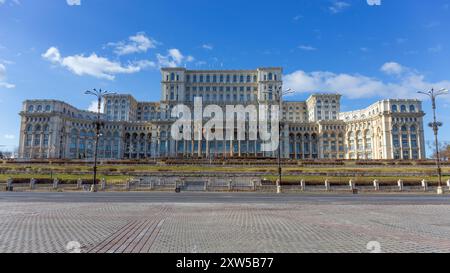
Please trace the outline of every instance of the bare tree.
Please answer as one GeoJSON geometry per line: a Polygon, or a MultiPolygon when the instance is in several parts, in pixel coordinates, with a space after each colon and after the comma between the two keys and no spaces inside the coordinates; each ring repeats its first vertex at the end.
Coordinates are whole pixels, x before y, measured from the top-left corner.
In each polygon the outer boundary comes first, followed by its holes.
{"type": "MultiPolygon", "coordinates": [[[[438,144],[441,160],[445,161],[449,161],[450,159],[450,142],[448,141],[442,141],[444,142],[439,142],[439,146],[438,144]]],[[[432,154],[431,158],[434,159],[436,159],[437,152],[434,146],[434,143],[428,140],[427,145],[430,150],[432,150],[432,154]]]]}

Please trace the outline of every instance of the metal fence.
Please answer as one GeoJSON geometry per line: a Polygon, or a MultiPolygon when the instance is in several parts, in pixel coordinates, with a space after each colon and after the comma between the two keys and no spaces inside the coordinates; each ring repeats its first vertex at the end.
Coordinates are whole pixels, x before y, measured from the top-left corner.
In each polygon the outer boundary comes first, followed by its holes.
{"type": "MultiPolygon", "coordinates": [[[[278,191],[274,183],[263,181],[259,178],[251,177],[211,177],[207,178],[199,177],[173,177],[144,177],[123,181],[111,181],[101,180],[96,188],[100,191],[174,191],[178,189],[181,191],[200,191],[221,192],[225,191],[234,192],[273,192],[278,191]]],[[[373,183],[359,183],[351,180],[346,183],[334,183],[326,180],[322,183],[312,182],[302,180],[297,183],[292,183],[288,185],[282,185],[281,190],[286,193],[291,192],[353,192],[357,191],[362,192],[434,192],[438,189],[435,182],[431,183],[425,180],[418,180],[415,182],[403,182],[401,179],[396,182],[384,182],[381,180],[374,180],[373,183]]],[[[10,179],[5,182],[0,182],[0,191],[91,191],[92,181],[84,181],[80,179],[74,183],[62,183],[55,178],[52,184],[46,183],[40,183],[38,179],[30,179],[29,183],[15,183],[10,179]]],[[[450,191],[450,180],[447,180],[445,187],[445,191],[450,191]]]]}

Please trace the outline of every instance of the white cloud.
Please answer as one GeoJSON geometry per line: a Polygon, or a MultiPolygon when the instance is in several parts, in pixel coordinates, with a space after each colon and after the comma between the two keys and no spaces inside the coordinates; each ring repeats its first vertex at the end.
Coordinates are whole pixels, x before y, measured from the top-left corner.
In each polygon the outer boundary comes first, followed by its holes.
{"type": "Polygon", "coordinates": [[[293,17],[293,19],[294,21],[298,21],[304,17],[301,15],[297,15],[293,17]]]}
{"type": "Polygon", "coordinates": [[[6,67],[2,64],[0,62],[0,88],[4,88],[9,89],[15,88],[15,85],[10,83],[6,82],[6,67]]]}
{"type": "MultiPolygon", "coordinates": [[[[15,5],[19,5],[22,3],[18,0],[11,0],[9,1],[10,5],[11,6],[15,5]]],[[[4,0],[0,0],[0,6],[6,3],[8,1],[4,0]]]]}
{"type": "Polygon", "coordinates": [[[437,45],[433,47],[428,48],[428,51],[432,53],[438,53],[442,51],[443,50],[443,46],[440,44],[437,45]]]}
{"type": "Polygon", "coordinates": [[[114,80],[116,74],[130,74],[140,72],[141,70],[156,65],[152,62],[148,61],[138,61],[125,66],[118,62],[111,61],[94,53],[88,56],[81,55],[77,55],[62,57],[57,47],[51,47],[41,56],[45,59],[53,63],[61,66],[67,69],[73,73],[80,76],[87,75],[103,79],[114,80]]]}
{"type": "Polygon", "coordinates": [[[208,50],[213,50],[214,48],[215,47],[211,44],[204,44],[203,43],[202,48],[208,50]]]}
{"type": "Polygon", "coordinates": [[[11,140],[15,139],[15,136],[11,134],[5,134],[4,137],[6,139],[11,140]]]}
{"type": "MultiPolygon", "coordinates": [[[[325,92],[339,93],[351,99],[366,98],[423,98],[418,95],[417,91],[429,90],[432,88],[450,88],[450,80],[445,80],[437,82],[431,82],[426,80],[424,75],[418,73],[411,69],[403,67],[399,64],[387,63],[381,67],[381,71],[393,73],[396,72],[397,77],[390,82],[385,82],[375,78],[357,74],[349,74],[341,73],[341,74],[325,71],[307,72],[300,70],[284,76],[284,82],[285,86],[291,89],[298,93],[325,92]],[[399,71],[399,67],[402,67],[402,72],[399,71]]],[[[450,96],[447,96],[447,100],[450,100],[450,96]]]]}
{"type": "Polygon", "coordinates": [[[71,6],[76,6],[74,5],[79,6],[81,5],[81,0],[66,0],[67,4],[71,6]]]}
{"type": "Polygon", "coordinates": [[[350,4],[346,2],[342,1],[336,1],[329,7],[329,11],[334,14],[335,14],[339,13],[343,11],[347,8],[350,7],[350,4]]]}
{"type": "Polygon", "coordinates": [[[392,75],[396,75],[401,74],[405,70],[403,66],[395,62],[387,62],[389,63],[385,63],[381,68],[381,71],[387,74],[392,75]]]}
{"type": "MultiPolygon", "coordinates": [[[[88,108],[88,111],[95,112],[95,114],[98,110],[98,102],[99,101],[95,100],[91,102],[88,108]]],[[[104,105],[102,102],[100,112],[103,113],[104,113],[104,105]]]]}
{"type": "Polygon", "coordinates": [[[158,45],[157,41],[147,36],[143,33],[137,33],[136,35],[128,37],[130,38],[126,42],[122,41],[117,43],[108,43],[109,46],[115,47],[114,52],[119,56],[123,55],[127,55],[137,53],[144,53],[148,51],[148,49],[154,48],[158,45]]]}
{"type": "Polygon", "coordinates": [[[313,51],[317,50],[317,48],[307,45],[301,45],[297,47],[300,49],[306,51],[313,51]]]}
{"type": "Polygon", "coordinates": [[[184,63],[191,62],[195,60],[195,58],[189,55],[190,56],[184,56],[179,49],[169,49],[167,55],[165,55],[157,54],[158,63],[160,67],[176,67],[181,65],[184,63]]]}

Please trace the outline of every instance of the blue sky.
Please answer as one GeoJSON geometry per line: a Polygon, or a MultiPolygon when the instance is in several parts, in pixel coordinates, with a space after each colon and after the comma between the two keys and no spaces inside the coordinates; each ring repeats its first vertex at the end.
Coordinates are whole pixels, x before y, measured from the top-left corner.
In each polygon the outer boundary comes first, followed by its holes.
{"type": "MultiPolygon", "coordinates": [[[[249,69],[266,66],[283,66],[286,86],[298,92],[290,100],[303,100],[312,92],[339,92],[343,94],[343,110],[353,110],[367,106],[379,99],[401,97],[416,98],[416,91],[429,88],[450,87],[450,0],[381,0],[380,6],[369,6],[366,0],[308,0],[252,1],[233,0],[221,1],[194,0],[188,1],[138,0],[0,0],[0,145],[17,146],[18,140],[21,104],[24,99],[52,98],[66,101],[82,109],[88,109],[93,99],[82,94],[86,89],[99,88],[124,93],[130,93],[140,100],[156,101],[160,99],[160,66],[175,65],[196,69],[249,69]]],[[[445,123],[441,136],[442,140],[450,140],[450,95],[439,102],[440,119],[445,123]]],[[[426,120],[431,119],[429,102],[425,101],[426,120]]],[[[426,127],[427,140],[431,140],[431,131],[426,127]]]]}

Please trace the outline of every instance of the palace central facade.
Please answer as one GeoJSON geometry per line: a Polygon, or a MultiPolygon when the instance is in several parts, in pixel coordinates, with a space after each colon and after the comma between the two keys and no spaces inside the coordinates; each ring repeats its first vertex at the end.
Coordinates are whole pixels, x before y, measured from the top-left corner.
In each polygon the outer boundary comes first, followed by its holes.
{"type": "MultiPolygon", "coordinates": [[[[188,70],[181,68],[165,68],[161,70],[161,102],[139,102],[131,95],[124,94],[110,95],[104,98],[104,113],[100,116],[104,123],[99,142],[98,154],[100,159],[138,159],[185,158],[275,157],[277,152],[261,152],[261,141],[248,140],[242,141],[233,140],[217,141],[195,140],[176,141],[171,138],[171,126],[175,120],[170,116],[174,106],[184,104],[193,107],[194,97],[202,97],[204,107],[211,103],[225,108],[226,105],[243,105],[276,104],[276,91],[282,88],[282,68],[260,68],[256,70],[188,70]]],[[[425,148],[422,105],[420,101],[408,99],[393,99],[379,101],[361,110],[350,112],[340,112],[341,95],[316,93],[311,95],[306,101],[283,101],[281,112],[281,157],[301,160],[318,159],[396,159],[400,160],[425,159],[425,148]]],[[[23,103],[21,114],[21,125],[19,155],[21,159],[92,159],[94,154],[96,113],[80,110],[65,102],[53,100],[28,100],[23,103]]]]}

